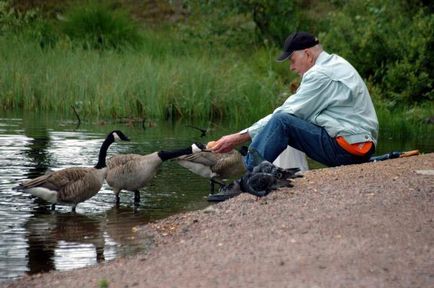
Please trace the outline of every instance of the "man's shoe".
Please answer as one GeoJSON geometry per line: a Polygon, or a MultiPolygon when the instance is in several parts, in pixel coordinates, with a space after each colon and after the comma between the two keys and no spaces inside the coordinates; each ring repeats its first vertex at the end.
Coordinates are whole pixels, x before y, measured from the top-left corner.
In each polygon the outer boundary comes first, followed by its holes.
{"type": "Polygon", "coordinates": [[[220,188],[218,193],[214,194],[210,194],[207,199],[210,202],[220,202],[234,197],[242,193],[242,191],[240,187],[239,180],[236,180],[231,183],[227,185],[225,185],[220,188]]]}

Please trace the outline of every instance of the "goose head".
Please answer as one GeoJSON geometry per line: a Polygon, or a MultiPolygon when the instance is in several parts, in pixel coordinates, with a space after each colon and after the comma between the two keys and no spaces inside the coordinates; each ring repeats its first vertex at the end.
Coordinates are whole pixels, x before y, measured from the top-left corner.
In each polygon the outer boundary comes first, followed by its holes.
{"type": "Polygon", "coordinates": [[[98,158],[98,162],[94,167],[97,169],[105,168],[106,166],[106,161],[107,151],[110,145],[115,142],[118,141],[130,141],[130,140],[122,131],[118,130],[112,130],[106,137],[102,145],[101,146],[98,158]]]}
{"type": "Polygon", "coordinates": [[[121,140],[122,141],[130,141],[130,140],[122,131],[118,130],[114,130],[108,134],[107,137],[113,136],[113,142],[121,140]]]}
{"type": "Polygon", "coordinates": [[[184,155],[186,155],[198,153],[203,151],[206,150],[206,146],[204,144],[197,142],[195,142],[189,147],[170,151],[164,150],[159,151],[158,154],[157,154],[161,161],[165,161],[184,155]]]}
{"type": "Polygon", "coordinates": [[[193,154],[201,152],[207,149],[207,148],[208,147],[203,144],[199,142],[196,142],[191,145],[192,153],[193,154]]]}

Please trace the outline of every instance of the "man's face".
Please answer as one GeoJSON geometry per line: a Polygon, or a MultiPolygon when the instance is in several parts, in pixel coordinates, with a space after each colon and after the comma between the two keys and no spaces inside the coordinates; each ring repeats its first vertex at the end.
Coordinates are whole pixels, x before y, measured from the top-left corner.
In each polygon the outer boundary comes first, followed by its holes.
{"type": "Polygon", "coordinates": [[[306,49],[304,50],[295,51],[291,54],[290,61],[290,68],[291,70],[296,72],[297,73],[301,76],[308,70],[313,66],[313,59],[311,53],[306,49]]]}

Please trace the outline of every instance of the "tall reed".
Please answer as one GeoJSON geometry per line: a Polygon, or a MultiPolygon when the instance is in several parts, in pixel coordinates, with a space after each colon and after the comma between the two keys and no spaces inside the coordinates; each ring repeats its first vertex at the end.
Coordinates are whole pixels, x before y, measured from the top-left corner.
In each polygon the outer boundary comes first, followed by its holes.
{"type": "MultiPolygon", "coordinates": [[[[276,52],[266,48],[248,52],[244,58],[236,54],[207,50],[181,41],[163,33],[146,32],[144,36],[144,43],[140,49],[121,53],[110,51],[101,51],[78,48],[65,40],[48,49],[42,49],[38,44],[24,37],[14,36],[0,36],[0,110],[47,111],[60,112],[74,118],[72,106],[83,116],[94,116],[103,118],[140,117],[164,119],[171,118],[182,118],[190,120],[213,121],[219,119],[230,119],[234,124],[241,123],[248,124],[268,114],[286,98],[281,92],[287,90],[284,83],[289,83],[286,64],[275,64],[274,57],[276,52]]],[[[380,129],[384,129],[405,135],[427,133],[431,126],[423,125],[425,119],[433,116],[434,106],[414,107],[404,111],[390,110],[387,105],[379,96],[377,91],[371,87],[380,122],[380,129]]]]}
{"type": "Polygon", "coordinates": [[[282,86],[276,85],[277,78],[263,75],[245,61],[230,55],[217,55],[192,47],[184,46],[176,47],[167,39],[160,41],[158,34],[154,40],[149,39],[140,50],[134,50],[124,53],[88,50],[60,44],[50,49],[41,49],[37,44],[18,37],[0,38],[0,52],[3,64],[0,68],[0,108],[29,110],[54,111],[72,114],[72,105],[82,114],[103,117],[150,117],[163,118],[172,117],[194,119],[204,119],[229,118],[236,121],[257,119],[272,110],[282,86]]]}

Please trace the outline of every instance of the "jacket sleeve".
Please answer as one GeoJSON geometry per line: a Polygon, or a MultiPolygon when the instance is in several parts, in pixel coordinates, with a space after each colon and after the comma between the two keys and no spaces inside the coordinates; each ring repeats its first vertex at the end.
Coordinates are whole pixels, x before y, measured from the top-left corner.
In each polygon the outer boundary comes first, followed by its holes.
{"type": "Polygon", "coordinates": [[[288,113],[300,118],[314,123],[315,118],[322,110],[326,109],[329,104],[332,100],[329,95],[332,95],[329,90],[334,88],[331,87],[333,83],[329,77],[320,71],[314,70],[316,71],[310,71],[305,74],[299,87],[295,94],[291,95],[282,105],[274,110],[273,113],[268,115],[261,119],[245,130],[241,131],[241,133],[247,131],[253,139],[258,134],[269,121],[273,114],[280,112],[288,113]]]}

